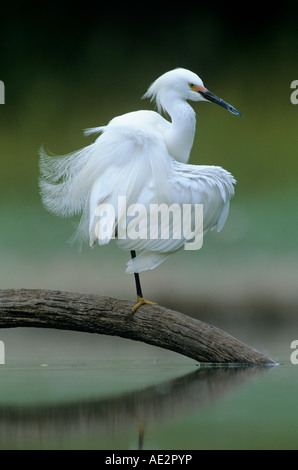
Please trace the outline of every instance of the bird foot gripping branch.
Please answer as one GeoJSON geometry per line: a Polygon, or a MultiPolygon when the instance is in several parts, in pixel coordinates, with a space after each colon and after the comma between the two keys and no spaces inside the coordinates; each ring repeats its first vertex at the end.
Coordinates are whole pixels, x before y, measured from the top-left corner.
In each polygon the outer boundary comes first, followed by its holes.
{"type": "MultiPolygon", "coordinates": [[[[137,293],[137,304],[132,308],[132,312],[135,313],[137,309],[141,306],[145,304],[152,305],[157,305],[157,303],[145,300],[142,293],[141,285],[139,275],[139,273],[134,273],[136,289],[137,293]]],[[[134,250],[132,250],[131,253],[131,258],[134,259],[136,258],[136,254],[134,250]]]]}
{"type": "Polygon", "coordinates": [[[141,306],[145,304],[152,305],[157,305],[157,303],[145,300],[143,297],[137,296],[137,304],[132,308],[132,312],[135,313],[137,309],[141,306]]]}

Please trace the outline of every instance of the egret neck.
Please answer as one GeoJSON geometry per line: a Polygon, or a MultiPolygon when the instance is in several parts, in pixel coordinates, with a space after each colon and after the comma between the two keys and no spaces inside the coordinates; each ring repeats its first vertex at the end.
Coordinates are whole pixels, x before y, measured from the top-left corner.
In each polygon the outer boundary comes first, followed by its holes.
{"type": "Polygon", "coordinates": [[[169,94],[167,98],[163,103],[163,107],[167,112],[170,115],[172,123],[170,127],[167,131],[165,137],[166,144],[170,155],[178,161],[185,163],[189,160],[190,152],[194,141],[196,122],[196,116],[194,110],[185,100],[174,97],[169,94]]]}

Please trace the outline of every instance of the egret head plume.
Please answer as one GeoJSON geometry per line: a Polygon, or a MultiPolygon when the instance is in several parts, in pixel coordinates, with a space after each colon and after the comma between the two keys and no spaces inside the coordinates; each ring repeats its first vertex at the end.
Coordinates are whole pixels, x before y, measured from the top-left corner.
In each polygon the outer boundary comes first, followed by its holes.
{"type": "Polygon", "coordinates": [[[205,99],[197,92],[200,87],[205,89],[202,80],[195,73],[183,68],[177,68],[168,72],[167,72],[154,81],[142,98],[148,98],[152,101],[155,100],[159,112],[166,111],[166,100],[176,98],[183,100],[202,101],[205,99]]]}

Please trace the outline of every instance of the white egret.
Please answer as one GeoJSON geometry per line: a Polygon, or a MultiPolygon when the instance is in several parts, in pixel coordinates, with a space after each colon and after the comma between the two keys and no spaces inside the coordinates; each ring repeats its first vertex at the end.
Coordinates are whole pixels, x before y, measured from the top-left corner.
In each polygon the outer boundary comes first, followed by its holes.
{"type": "MultiPolygon", "coordinates": [[[[158,78],[149,88],[144,97],[155,101],[159,112],[144,110],[128,113],[114,118],[106,126],[87,129],[84,134],[100,133],[100,135],[91,145],[63,157],[50,157],[41,149],[41,175],[40,185],[43,202],[46,208],[56,214],[63,216],[82,214],[77,233],[89,240],[90,246],[106,244],[114,237],[119,247],[131,252],[131,258],[128,262],[126,272],[136,275],[137,303],[133,310],[147,302],[143,297],[140,284],[139,273],[156,267],[172,254],[181,249],[187,241],[183,233],[178,239],[171,235],[166,239],[156,235],[149,237],[136,237],[136,226],[119,207],[119,200],[125,201],[126,207],[147,208],[151,205],[165,203],[170,207],[173,203],[181,207],[185,204],[203,204],[203,235],[214,229],[221,230],[227,219],[230,199],[234,193],[235,180],[229,172],[218,166],[194,165],[187,164],[195,135],[196,119],[195,113],[188,101],[210,101],[225,108],[234,114],[242,116],[236,109],[207,90],[202,81],[194,72],[181,68],[170,71],[158,78]],[[99,206],[106,209],[104,221],[98,210],[99,206]],[[161,116],[162,110],[169,116],[169,120],[161,116]],[[121,229],[127,236],[119,236],[121,229]],[[109,213],[109,206],[114,209],[109,213]],[[141,252],[136,257],[136,251],[141,252]]],[[[139,228],[147,224],[148,216],[143,214],[138,219],[139,228]]]]}

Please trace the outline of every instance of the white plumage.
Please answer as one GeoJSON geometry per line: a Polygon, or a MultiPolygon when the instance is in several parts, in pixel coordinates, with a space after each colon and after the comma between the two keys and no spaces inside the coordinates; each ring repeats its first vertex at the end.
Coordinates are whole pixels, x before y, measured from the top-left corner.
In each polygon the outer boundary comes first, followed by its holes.
{"type": "MultiPolygon", "coordinates": [[[[88,129],[84,134],[101,133],[94,143],[78,151],[62,157],[49,157],[42,149],[40,166],[42,175],[40,185],[43,202],[47,209],[58,215],[65,216],[82,213],[82,217],[77,232],[84,238],[88,238],[91,245],[108,243],[123,221],[117,211],[118,197],[125,196],[127,205],[138,203],[147,207],[151,204],[203,204],[204,226],[204,234],[213,229],[221,230],[228,215],[230,199],[234,192],[234,178],[230,173],[218,166],[192,165],[187,164],[194,139],[196,123],[195,114],[188,101],[212,101],[234,113],[240,115],[237,110],[212,94],[205,88],[202,81],[196,74],[184,69],[176,69],[164,74],[151,85],[145,96],[156,101],[159,112],[165,111],[171,118],[166,119],[156,112],[143,110],[122,115],[111,120],[107,126],[88,129]],[[115,220],[105,238],[98,238],[98,224],[97,208],[99,204],[109,204],[115,207],[115,220]]],[[[138,256],[128,262],[127,273],[136,273],[156,267],[170,255],[183,247],[186,239],[132,239],[128,236],[124,239],[115,239],[120,248],[130,251],[135,250],[139,252],[138,256]]]]}

